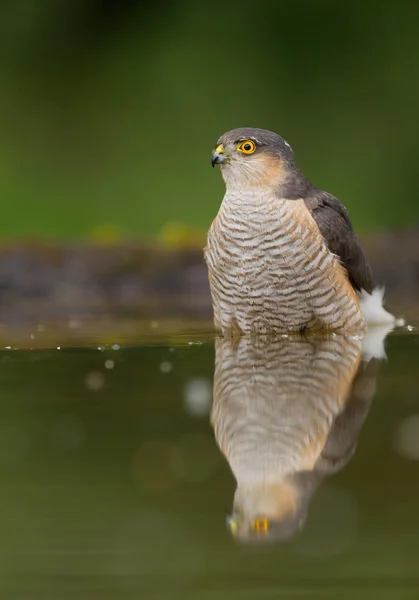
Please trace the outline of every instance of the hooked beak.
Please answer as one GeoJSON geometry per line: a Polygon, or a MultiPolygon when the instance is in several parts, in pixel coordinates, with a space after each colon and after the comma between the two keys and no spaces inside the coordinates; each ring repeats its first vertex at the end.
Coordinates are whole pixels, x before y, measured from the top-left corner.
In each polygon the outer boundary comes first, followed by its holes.
{"type": "Polygon", "coordinates": [[[226,161],[226,157],[224,153],[224,148],[222,144],[221,144],[212,152],[212,156],[211,163],[213,168],[215,164],[221,164],[225,162],[226,161]]]}
{"type": "Polygon", "coordinates": [[[237,532],[238,528],[238,517],[237,513],[232,512],[234,513],[228,517],[227,515],[226,522],[228,528],[231,532],[233,536],[235,536],[237,532]]]}

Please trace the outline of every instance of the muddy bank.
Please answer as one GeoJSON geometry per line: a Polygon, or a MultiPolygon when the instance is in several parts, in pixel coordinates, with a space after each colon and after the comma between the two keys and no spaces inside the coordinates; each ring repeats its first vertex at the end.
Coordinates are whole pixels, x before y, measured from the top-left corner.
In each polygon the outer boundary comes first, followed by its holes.
{"type": "MultiPolygon", "coordinates": [[[[5,246],[0,249],[0,322],[5,324],[18,320],[33,320],[76,317],[92,313],[97,315],[109,313],[131,314],[146,318],[164,316],[197,319],[211,318],[211,307],[206,268],[200,248],[165,248],[160,246],[125,243],[109,245],[91,244],[78,244],[56,245],[44,243],[23,243],[5,246]]],[[[377,282],[386,286],[386,307],[411,318],[418,313],[419,299],[419,226],[408,230],[378,233],[361,239],[373,266],[377,282]]]]}

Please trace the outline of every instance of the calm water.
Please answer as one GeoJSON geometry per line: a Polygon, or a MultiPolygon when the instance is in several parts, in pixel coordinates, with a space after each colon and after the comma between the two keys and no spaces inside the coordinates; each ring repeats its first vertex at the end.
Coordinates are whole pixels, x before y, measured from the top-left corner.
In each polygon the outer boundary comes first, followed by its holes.
{"type": "Polygon", "coordinates": [[[107,343],[82,331],[61,345],[43,331],[9,338],[10,348],[0,352],[1,403],[0,436],[0,598],[16,599],[223,598],[416,598],[419,593],[419,336],[413,331],[392,332],[386,339],[387,360],[370,362],[361,356],[361,341],[352,339],[308,340],[286,338],[233,345],[205,334],[152,337],[118,336],[116,327],[107,343]]]}

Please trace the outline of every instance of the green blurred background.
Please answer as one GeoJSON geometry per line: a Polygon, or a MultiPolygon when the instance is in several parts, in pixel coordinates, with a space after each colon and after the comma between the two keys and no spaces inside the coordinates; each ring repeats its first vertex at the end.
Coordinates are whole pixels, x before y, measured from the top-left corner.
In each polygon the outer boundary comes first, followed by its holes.
{"type": "Polygon", "coordinates": [[[168,224],[177,223],[205,231],[218,208],[224,190],[219,174],[210,168],[210,151],[221,133],[236,126],[258,126],[278,131],[293,145],[300,166],[314,183],[336,194],[347,207],[359,232],[419,222],[417,191],[419,184],[418,158],[419,50],[419,5],[385,5],[373,1],[357,7],[354,3],[264,0],[257,2],[231,0],[227,2],[104,0],[3,0],[0,10],[2,48],[0,66],[0,196],[3,202],[0,235],[3,240],[32,237],[63,240],[88,238],[97,235],[136,238],[161,236],[168,224]]]}

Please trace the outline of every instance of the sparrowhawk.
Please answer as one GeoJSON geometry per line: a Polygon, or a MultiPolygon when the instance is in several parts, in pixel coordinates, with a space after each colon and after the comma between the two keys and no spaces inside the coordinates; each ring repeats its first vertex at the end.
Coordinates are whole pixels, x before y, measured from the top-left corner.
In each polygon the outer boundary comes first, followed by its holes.
{"type": "Polygon", "coordinates": [[[226,187],[226,192],[219,211],[209,230],[205,257],[209,271],[215,326],[225,334],[263,334],[278,331],[298,331],[310,329],[364,330],[367,324],[395,323],[395,318],[382,307],[383,290],[374,286],[371,269],[353,229],[345,207],[332,195],[315,187],[298,169],[291,146],[276,133],[256,128],[241,128],[229,131],[220,138],[212,155],[212,165],[219,164],[226,187]]]}
{"type": "Polygon", "coordinates": [[[334,333],[328,336],[306,337],[297,335],[221,338],[216,340],[216,361],[214,381],[214,397],[211,415],[216,441],[227,460],[237,483],[232,511],[227,520],[229,528],[236,538],[245,541],[270,541],[287,539],[297,532],[304,522],[312,495],[323,479],[343,468],[354,453],[359,435],[374,395],[379,362],[365,355],[365,345],[358,336],[334,333]]]}

